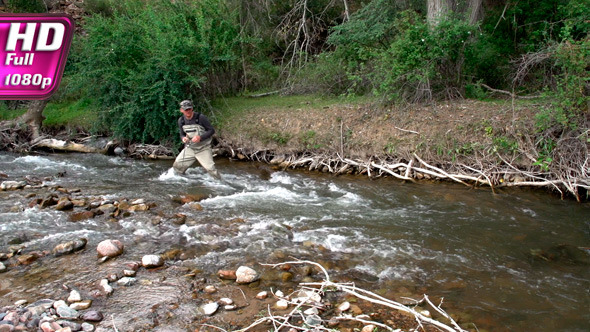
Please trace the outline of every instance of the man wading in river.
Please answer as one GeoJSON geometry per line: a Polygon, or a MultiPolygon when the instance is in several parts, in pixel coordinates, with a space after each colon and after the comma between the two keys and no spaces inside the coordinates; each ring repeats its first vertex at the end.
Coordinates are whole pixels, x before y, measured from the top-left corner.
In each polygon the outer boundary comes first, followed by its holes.
{"type": "Polygon", "coordinates": [[[180,103],[180,110],[183,115],[178,120],[179,131],[181,140],[185,145],[184,149],[180,152],[175,161],[173,167],[178,173],[183,174],[197,159],[210,175],[219,180],[220,176],[216,169],[213,159],[211,145],[211,138],[215,131],[206,116],[202,114],[193,112],[193,103],[189,100],[185,100],[180,103]]]}

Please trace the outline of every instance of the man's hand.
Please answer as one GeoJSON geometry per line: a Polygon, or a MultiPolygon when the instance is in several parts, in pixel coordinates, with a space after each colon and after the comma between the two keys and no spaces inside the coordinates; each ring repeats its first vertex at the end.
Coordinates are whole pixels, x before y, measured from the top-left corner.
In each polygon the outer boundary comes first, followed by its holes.
{"type": "Polygon", "coordinates": [[[200,142],[201,138],[200,136],[194,136],[191,141],[194,143],[196,143],[200,142]]]}
{"type": "Polygon", "coordinates": [[[183,143],[187,143],[189,140],[190,139],[186,136],[184,137],[182,137],[182,141],[183,143]]]}

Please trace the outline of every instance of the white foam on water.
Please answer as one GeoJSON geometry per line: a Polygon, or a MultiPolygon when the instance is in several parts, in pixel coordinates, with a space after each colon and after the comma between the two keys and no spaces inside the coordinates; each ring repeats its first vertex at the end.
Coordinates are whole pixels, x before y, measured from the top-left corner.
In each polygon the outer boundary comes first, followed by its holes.
{"type": "Polygon", "coordinates": [[[287,202],[296,203],[301,202],[301,200],[305,198],[285,188],[281,187],[275,187],[273,188],[261,191],[244,191],[224,196],[222,195],[206,199],[200,202],[203,205],[213,205],[217,207],[234,207],[242,203],[248,204],[249,207],[253,203],[260,204],[273,201],[286,203],[287,202]]]}
{"type": "Polygon", "coordinates": [[[47,169],[56,170],[61,170],[63,167],[67,170],[74,169],[83,171],[88,169],[83,166],[78,164],[61,161],[55,161],[39,156],[26,156],[22,157],[14,158],[14,162],[17,163],[31,164],[36,165],[35,170],[47,169]]]}
{"type": "Polygon", "coordinates": [[[175,172],[174,168],[169,168],[169,169],[158,176],[157,180],[162,182],[175,183],[189,183],[198,182],[196,179],[190,178],[186,175],[181,175],[175,172]]]}
{"type": "Polygon", "coordinates": [[[336,192],[345,194],[347,191],[339,187],[335,184],[333,183],[329,183],[328,188],[331,192],[336,192]]]}
{"type": "Polygon", "coordinates": [[[275,172],[271,174],[271,178],[269,180],[270,183],[293,184],[293,180],[291,176],[288,174],[284,172],[275,172]]]}

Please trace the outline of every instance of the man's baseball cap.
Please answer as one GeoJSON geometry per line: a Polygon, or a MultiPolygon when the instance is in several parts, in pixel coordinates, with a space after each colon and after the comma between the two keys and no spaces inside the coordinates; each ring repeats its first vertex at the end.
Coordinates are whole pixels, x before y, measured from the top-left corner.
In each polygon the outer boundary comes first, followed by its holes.
{"type": "Polygon", "coordinates": [[[193,105],[192,101],[188,100],[182,100],[184,101],[180,102],[180,108],[184,110],[189,109],[193,109],[193,105]]]}

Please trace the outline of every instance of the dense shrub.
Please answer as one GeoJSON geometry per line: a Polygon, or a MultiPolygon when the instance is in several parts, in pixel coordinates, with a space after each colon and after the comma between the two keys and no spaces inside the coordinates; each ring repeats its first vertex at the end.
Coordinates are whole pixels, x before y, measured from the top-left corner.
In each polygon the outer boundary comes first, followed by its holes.
{"type": "Polygon", "coordinates": [[[86,35],[77,37],[71,56],[71,67],[67,73],[72,76],[69,89],[82,89],[85,95],[96,100],[101,124],[110,129],[119,137],[147,142],[161,141],[176,132],[175,120],[178,116],[178,101],[185,99],[193,99],[197,105],[204,102],[203,86],[209,73],[217,71],[230,71],[236,66],[238,35],[239,31],[231,12],[220,2],[212,0],[193,2],[160,0],[151,1],[129,0],[112,7],[112,14],[106,15],[96,14],[88,18],[84,27],[86,35]]]}

